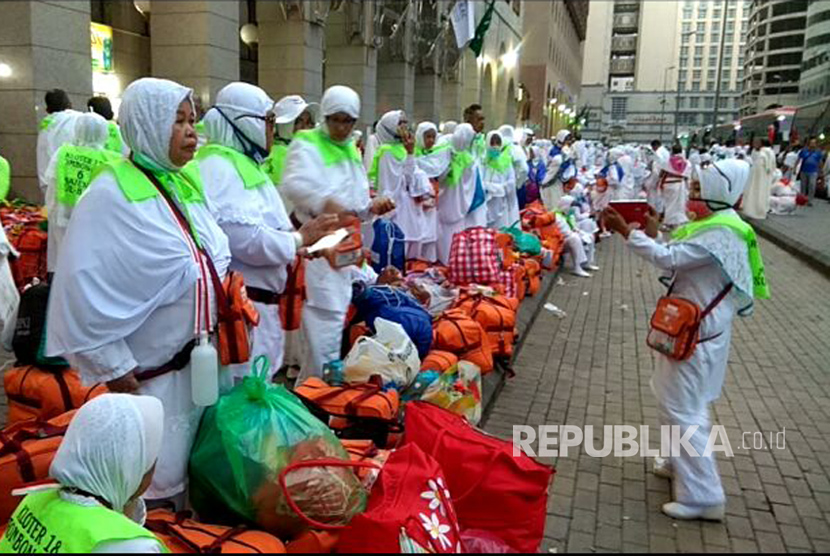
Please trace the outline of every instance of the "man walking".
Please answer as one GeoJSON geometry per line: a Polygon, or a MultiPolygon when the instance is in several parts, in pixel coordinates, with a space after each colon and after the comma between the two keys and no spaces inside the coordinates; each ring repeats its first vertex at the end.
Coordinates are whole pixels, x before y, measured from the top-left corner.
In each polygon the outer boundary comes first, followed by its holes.
{"type": "Polygon", "coordinates": [[[822,167],[823,153],[817,146],[817,140],[811,137],[807,148],[801,150],[799,154],[799,160],[801,164],[801,191],[809,200],[810,206],[815,195],[817,180],[819,172],[822,167]]]}

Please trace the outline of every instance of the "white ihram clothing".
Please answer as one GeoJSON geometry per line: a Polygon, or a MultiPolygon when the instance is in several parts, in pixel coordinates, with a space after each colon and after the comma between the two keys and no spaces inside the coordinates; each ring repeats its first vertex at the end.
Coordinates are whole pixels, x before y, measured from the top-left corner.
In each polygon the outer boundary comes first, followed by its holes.
{"type": "Polygon", "coordinates": [[[36,161],[39,185],[44,195],[48,184],[46,172],[53,157],[61,146],[72,141],[75,132],[74,125],[76,117],[83,113],[69,109],[52,114],[52,121],[48,128],[39,132],[36,147],[36,161]]]}
{"type": "Polygon", "coordinates": [[[549,159],[545,178],[543,181],[540,195],[545,206],[550,212],[558,209],[560,200],[564,194],[563,185],[573,178],[577,177],[577,170],[575,164],[572,164],[563,174],[559,179],[554,179],[563,163],[570,159],[570,155],[565,151],[549,159]]]}
{"type": "MultiPolygon", "coordinates": [[[[301,222],[322,213],[327,200],[331,200],[347,211],[354,211],[362,218],[368,218],[370,202],[368,181],[362,163],[350,160],[344,160],[326,166],[321,155],[313,144],[307,141],[295,138],[290,147],[287,155],[281,188],[295,206],[295,213],[301,222]]],[[[312,376],[321,376],[323,364],[340,357],[341,340],[346,315],[352,294],[352,273],[349,267],[341,269],[333,269],[324,257],[308,261],[305,273],[307,298],[302,317],[304,331],[308,345],[298,382],[312,376]]]]}
{"type": "Polygon", "coordinates": [[[487,227],[498,229],[512,225],[514,221],[510,221],[511,213],[508,205],[511,201],[510,197],[515,197],[515,174],[512,166],[503,172],[486,165],[482,165],[482,177],[487,199],[487,227]]]}
{"type": "Polygon", "coordinates": [[[438,215],[438,260],[444,265],[448,265],[453,236],[466,229],[466,220],[467,212],[472,202],[475,190],[475,181],[476,164],[474,163],[465,170],[458,184],[450,185],[444,180],[440,183],[441,189],[437,203],[438,215]]]}
{"type": "Polygon", "coordinates": [[[798,194],[794,187],[779,183],[771,188],[771,195],[769,199],[770,209],[773,214],[780,215],[785,215],[794,213],[797,207],[796,198],[798,194]]]}
{"type": "MultiPolygon", "coordinates": [[[[288,265],[293,264],[296,254],[296,241],[292,233],[293,228],[283,206],[277,189],[265,174],[266,184],[247,190],[235,166],[223,156],[214,154],[198,160],[198,165],[211,211],[228,238],[232,257],[230,268],[243,274],[245,285],[281,294],[285,287],[288,265]]],[[[250,361],[232,366],[228,369],[235,383],[251,373],[251,362],[261,354],[268,357],[272,377],[281,368],[284,350],[284,335],[277,305],[253,302],[260,315],[260,324],[251,330],[250,339],[252,347],[250,361]]]]}
{"type": "Polygon", "coordinates": [[[770,209],[770,197],[776,169],[775,156],[771,149],[766,146],[761,149],[754,151],[752,155],[752,168],[748,185],[743,199],[742,208],[743,214],[754,219],[765,219],[770,209]]]}
{"type": "Polygon", "coordinates": [[[556,222],[565,240],[565,247],[567,251],[571,256],[572,260],[572,268],[575,270],[580,269],[583,265],[592,263],[593,257],[589,257],[586,251],[586,246],[580,233],[571,229],[565,217],[557,212],[556,217],[556,222]]]}
{"type": "Polygon", "coordinates": [[[428,177],[418,166],[414,155],[409,155],[402,161],[397,160],[393,153],[387,151],[378,163],[378,191],[395,201],[395,210],[391,217],[404,233],[407,250],[407,258],[413,259],[434,260],[437,240],[437,213],[434,207],[415,200],[432,196],[433,190],[428,177]]]}
{"type": "MultiPolygon", "coordinates": [[[[620,165],[624,174],[622,179],[617,179],[616,200],[632,200],[637,198],[635,186],[635,178],[633,168],[633,161],[631,157],[627,155],[622,155],[617,161],[620,165]]],[[[612,167],[612,171],[616,172],[616,168],[612,167]]]]}
{"type": "MultiPolygon", "coordinates": [[[[729,295],[701,322],[700,337],[713,339],[700,344],[690,359],[680,362],[655,353],[655,373],[651,384],[658,403],[658,415],[661,425],[679,425],[681,436],[694,424],[699,427],[690,440],[691,445],[702,456],[709,438],[711,427],[707,405],[720,397],[726,370],[731,338],[731,324],[737,309],[733,295],[729,295]]],[[[716,258],[705,247],[690,243],[659,244],[640,231],[633,231],[628,238],[628,247],[639,256],[673,275],[674,283],[673,296],[693,301],[703,308],[713,301],[729,282],[716,258]]],[[[679,457],[670,458],[674,476],[675,501],[692,506],[711,506],[725,503],[725,496],[714,457],[690,457],[682,448],[679,457]]],[[[727,248],[742,250],[746,256],[746,245],[735,236],[724,235],[727,248]]],[[[705,231],[701,236],[713,233],[705,231]]]]}

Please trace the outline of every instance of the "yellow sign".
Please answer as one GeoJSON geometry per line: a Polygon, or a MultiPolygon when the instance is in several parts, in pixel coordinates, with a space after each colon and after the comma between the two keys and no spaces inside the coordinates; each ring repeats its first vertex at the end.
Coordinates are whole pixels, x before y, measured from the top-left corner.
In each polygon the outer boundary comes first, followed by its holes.
{"type": "Polygon", "coordinates": [[[112,28],[108,26],[96,23],[91,23],[91,42],[92,64],[93,72],[112,72],[113,68],[112,49],[113,45],[112,34],[112,28]]]}

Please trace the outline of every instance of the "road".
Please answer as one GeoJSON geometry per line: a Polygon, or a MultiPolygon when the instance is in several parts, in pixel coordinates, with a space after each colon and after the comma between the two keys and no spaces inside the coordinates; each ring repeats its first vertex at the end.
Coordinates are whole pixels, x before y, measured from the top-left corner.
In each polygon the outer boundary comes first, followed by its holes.
{"type": "MultiPolygon", "coordinates": [[[[670,497],[670,483],[650,474],[650,460],[642,458],[591,458],[583,452],[543,460],[558,468],[551,491],[543,552],[653,551],[664,552],[830,551],[830,398],[830,280],[775,245],[761,241],[773,298],[758,304],[754,317],[736,322],[724,396],[714,405],[713,420],[725,426],[735,457],[718,459],[728,499],[726,523],[674,522],[658,510],[670,497]],[[785,449],[742,449],[742,433],[785,431],[785,449]]],[[[549,300],[568,313],[563,320],[544,310],[531,331],[516,364],[517,377],[505,387],[485,425],[488,432],[511,439],[513,425],[593,425],[600,430],[603,424],[657,425],[655,403],[649,384],[653,366],[652,355],[645,342],[648,319],[662,289],[655,270],[633,257],[618,237],[600,244],[598,260],[603,269],[590,281],[563,274],[566,284],[553,289],[549,300]]]]}

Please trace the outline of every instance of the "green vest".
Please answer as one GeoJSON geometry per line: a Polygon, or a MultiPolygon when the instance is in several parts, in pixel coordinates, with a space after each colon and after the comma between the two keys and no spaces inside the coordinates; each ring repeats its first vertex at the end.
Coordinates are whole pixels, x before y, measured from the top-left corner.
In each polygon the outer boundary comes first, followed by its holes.
{"type": "Polygon", "coordinates": [[[575,231],[577,227],[577,223],[575,218],[573,214],[566,214],[560,210],[555,210],[554,213],[560,215],[564,218],[571,229],[575,231]]]}
{"type": "Polygon", "coordinates": [[[225,158],[234,166],[242,180],[246,189],[255,189],[271,183],[268,176],[258,164],[249,157],[231,148],[217,144],[211,143],[200,148],[196,155],[196,163],[209,156],[215,155],[225,158]]]}
{"type": "Polygon", "coordinates": [[[455,188],[459,183],[464,173],[469,167],[473,165],[475,161],[473,155],[467,151],[454,151],[446,181],[447,188],[455,188]]]}
{"type": "Polygon", "coordinates": [[[6,531],[0,543],[0,553],[35,553],[39,554],[70,553],[89,553],[102,543],[145,539],[157,541],[166,554],[170,551],[151,532],[119,513],[101,506],[87,507],[74,504],[60,499],[57,489],[44,492],[29,494],[20,504],[9,521],[6,531]]]}
{"type": "Polygon", "coordinates": [[[447,143],[443,143],[439,145],[435,145],[432,149],[428,150],[423,147],[415,147],[415,153],[416,157],[420,157],[429,156],[442,152],[442,151],[451,149],[451,145],[447,143]]]}
{"type": "Polygon", "coordinates": [[[753,280],[754,297],[761,299],[770,299],[769,287],[766,280],[764,264],[762,259],[755,232],[751,226],[735,215],[715,214],[698,221],[694,221],[684,225],[673,232],[672,239],[679,242],[714,228],[727,228],[736,234],[747,244],[749,259],[753,280]]]}
{"type": "Polygon", "coordinates": [[[302,130],[294,134],[294,140],[300,140],[314,145],[322,158],[324,165],[330,166],[344,162],[350,162],[362,165],[361,155],[355,145],[354,141],[350,139],[342,144],[334,142],[319,128],[311,130],[302,130]]]}
{"type": "Polygon", "coordinates": [[[74,207],[80,197],[88,187],[99,168],[116,157],[115,153],[107,150],[99,150],[87,147],[70,145],[64,145],[59,149],[56,170],[56,198],[59,203],[65,206],[74,207]]]}
{"type": "Polygon", "coordinates": [[[10,189],[11,176],[10,171],[10,166],[7,160],[0,155],[0,201],[5,200],[10,189]]]}
{"type": "Polygon", "coordinates": [[[284,143],[275,143],[272,148],[268,156],[261,166],[263,171],[271,178],[272,183],[277,187],[281,184],[285,161],[289,145],[284,143]]]}
{"type": "MultiPolygon", "coordinates": [[[[178,172],[152,172],[170,196],[178,202],[189,222],[197,243],[201,247],[197,230],[193,224],[189,214],[188,204],[204,204],[203,187],[197,166],[189,164],[178,172]]],[[[121,191],[130,202],[137,203],[158,197],[159,193],[155,186],[130,159],[121,158],[101,166],[95,174],[93,179],[105,171],[111,171],[114,175],[121,191]]]]}
{"type": "Polygon", "coordinates": [[[489,154],[485,154],[485,165],[490,168],[501,174],[506,173],[512,166],[513,161],[511,152],[505,149],[500,153],[498,157],[494,159],[490,158],[489,154]]]}
{"type": "Polygon", "coordinates": [[[51,114],[43,118],[40,123],[40,131],[45,131],[51,126],[54,121],[54,116],[55,115],[51,114]]]}
{"type": "Polygon", "coordinates": [[[408,154],[405,147],[402,143],[387,144],[382,145],[376,150],[371,167],[368,173],[368,177],[374,188],[377,190],[379,186],[377,182],[378,178],[379,166],[380,161],[386,153],[390,153],[400,162],[404,161],[408,154]]]}
{"type": "Polygon", "coordinates": [[[478,133],[475,137],[472,144],[472,150],[474,155],[479,159],[484,159],[486,155],[487,148],[485,135],[482,133],[478,133]]]}
{"type": "Polygon", "coordinates": [[[113,121],[108,121],[108,139],[104,146],[105,149],[120,154],[122,153],[123,143],[120,131],[118,124],[113,121]]]}

